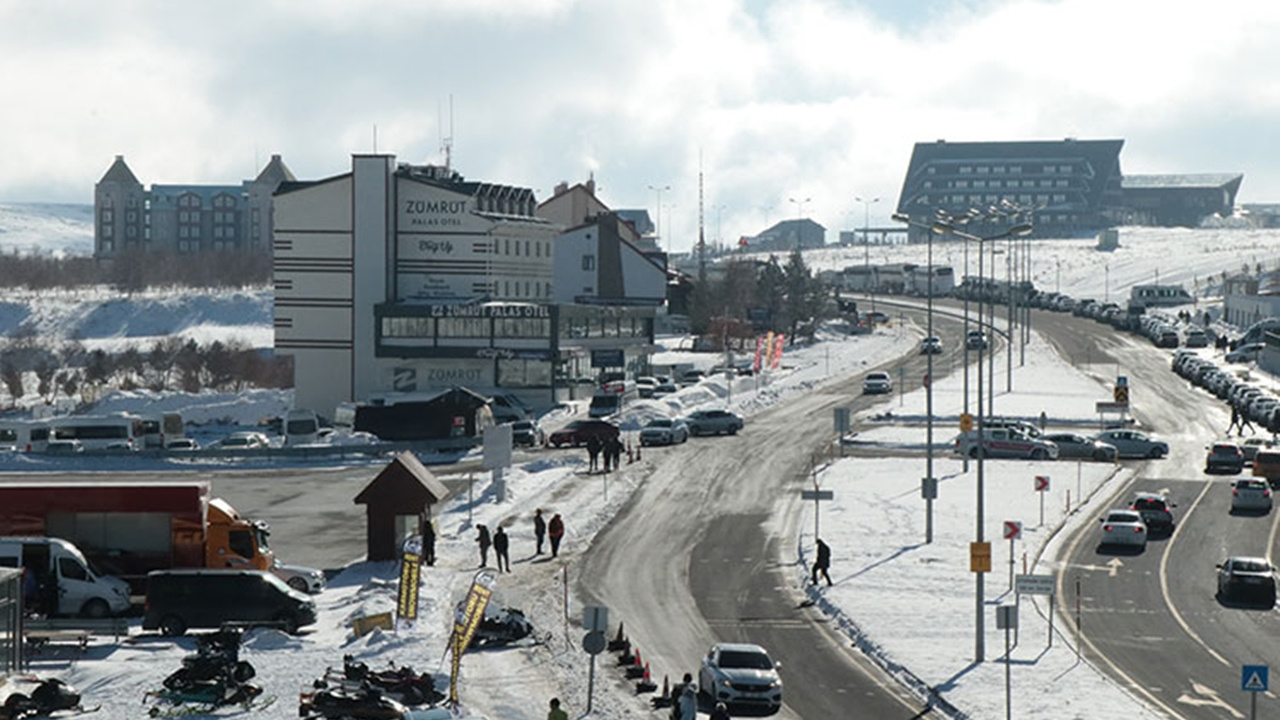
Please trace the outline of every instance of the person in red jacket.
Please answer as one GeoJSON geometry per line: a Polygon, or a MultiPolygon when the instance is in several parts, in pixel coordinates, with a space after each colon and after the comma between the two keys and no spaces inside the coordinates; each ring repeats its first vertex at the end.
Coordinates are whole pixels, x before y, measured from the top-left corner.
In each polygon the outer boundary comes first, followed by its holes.
{"type": "Polygon", "coordinates": [[[548,525],[548,536],[550,540],[551,549],[553,558],[558,557],[558,551],[560,543],[565,531],[564,523],[560,515],[557,513],[552,518],[548,525]]]}

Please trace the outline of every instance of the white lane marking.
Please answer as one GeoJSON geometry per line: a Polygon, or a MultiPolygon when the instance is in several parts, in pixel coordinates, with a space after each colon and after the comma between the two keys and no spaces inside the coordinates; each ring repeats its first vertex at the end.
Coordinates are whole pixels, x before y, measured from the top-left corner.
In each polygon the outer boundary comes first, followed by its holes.
{"type": "Polygon", "coordinates": [[[1177,702],[1193,706],[1222,708],[1229,712],[1233,717],[1242,719],[1246,716],[1224,701],[1213,688],[1192,681],[1192,689],[1195,694],[1202,697],[1193,697],[1184,693],[1177,698],[1177,702]]]}
{"type": "Polygon", "coordinates": [[[1109,577],[1113,578],[1117,576],[1118,569],[1124,565],[1118,558],[1113,557],[1107,564],[1109,571],[1109,577]]]}
{"type": "Polygon", "coordinates": [[[1159,568],[1159,574],[1162,596],[1168,609],[1176,622],[1182,627],[1185,633],[1224,666],[1232,667],[1230,663],[1220,654],[1209,646],[1190,626],[1185,620],[1174,605],[1168,587],[1167,564],[1173,548],[1188,520],[1203,499],[1214,485],[1211,481],[1207,481],[1201,492],[1175,528],[1161,556],[1159,568]]]}

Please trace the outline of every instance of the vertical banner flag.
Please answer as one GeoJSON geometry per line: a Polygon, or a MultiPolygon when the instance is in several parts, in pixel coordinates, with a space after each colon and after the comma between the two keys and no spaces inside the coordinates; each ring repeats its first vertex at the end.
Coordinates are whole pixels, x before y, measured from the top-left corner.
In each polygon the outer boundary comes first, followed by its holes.
{"type": "Polygon", "coordinates": [[[473,582],[466,598],[456,609],[454,626],[450,640],[451,662],[450,690],[449,695],[451,705],[458,706],[457,681],[460,670],[460,661],[483,617],[496,583],[496,573],[491,570],[480,570],[474,577],[473,582]]]}
{"type": "Polygon", "coordinates": [[[774,344],[774,332],[771,330],[766,333],[764,345],[765,356],[764,361],[764,367],[769,367],[772,363],[774,344]]]}
{"type": "Polygon", "coordinates": [[[397,609],[397,621],[416,621],[419,601],[419,582],[421,562],[421,556],[413,549],[406,549],[402,556],[398,590],[397,609]]]}
{"type": "Polygon", "coordinates": [[[757,341],[755,354],[753,364],[753,372],[759,373],[761,369],[763,347],[764,345],[764,336],[757,336],[757,341]]]}
{"type": "Polygon", "coordinates": [[[772,356],[772,361],[770,367],[775,370],[778,367],[783,351],[785,337],[785,333],[779,333],[775,339],[776,348],[772,356]]]}

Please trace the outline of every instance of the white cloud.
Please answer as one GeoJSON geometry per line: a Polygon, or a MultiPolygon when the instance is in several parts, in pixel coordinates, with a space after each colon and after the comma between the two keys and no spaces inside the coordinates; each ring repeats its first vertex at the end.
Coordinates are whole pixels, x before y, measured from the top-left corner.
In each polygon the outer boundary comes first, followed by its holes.
{"type": "Polygon", "coordinates": [[[601,1],[368,2],[168,4],[137,0],[108,7],[0,5],[0,66],[11,111],[0,115],[0,146],[9,160],[0,170],[0,200],[90,201],[92,188],[116,154],[124,154],[143,182],[235,183],[252,176],[271,153],[280,153],[299,177],[322,177],[347,170],[350,153],[371,151],[376,124],[379,150],[416,162],[437,159],[453,96],[454,164],[466,177],[533,187],[543,198],[559,180],[581,181],[594,170],[605,200],[616,207],[655,207],[650,185],[670,185],[663,223],[678,248],[690,247],[697,234],[697,176],[701,154],[710,239],[716,234],[710,209],[721,206],[722,235],[733,239],[795,212],[787,197],[813,197],[805,211],[834,232],[862,221],[855,195],[880,196],[871,222],[886,224],[915,141],[1124,137],[1126,172],[1244,172],[1243,201],[1280,197],[1280,177],[1267,161],[1280,92],[1270,41],[1280,29],[1280,7],[1250,1],[1213,15],[1201,3],[1091,0],[895,3],[818,0],[601,1]]]}

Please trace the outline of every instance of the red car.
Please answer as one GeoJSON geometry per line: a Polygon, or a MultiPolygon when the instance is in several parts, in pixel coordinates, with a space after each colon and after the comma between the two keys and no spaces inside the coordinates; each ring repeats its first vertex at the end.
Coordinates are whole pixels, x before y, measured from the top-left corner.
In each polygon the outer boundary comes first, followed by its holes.
{"type": "Polygon", "coordinates": [[[549,444],[554,447],[560,447],[564,445],[578,446],[586,444],[590,438],[594,437],[601,441],[619,437],[620,431],[618,426],[606,421],[593,419],[578,419],[571,422],[551,434],[548,440],[549,444]]]}

